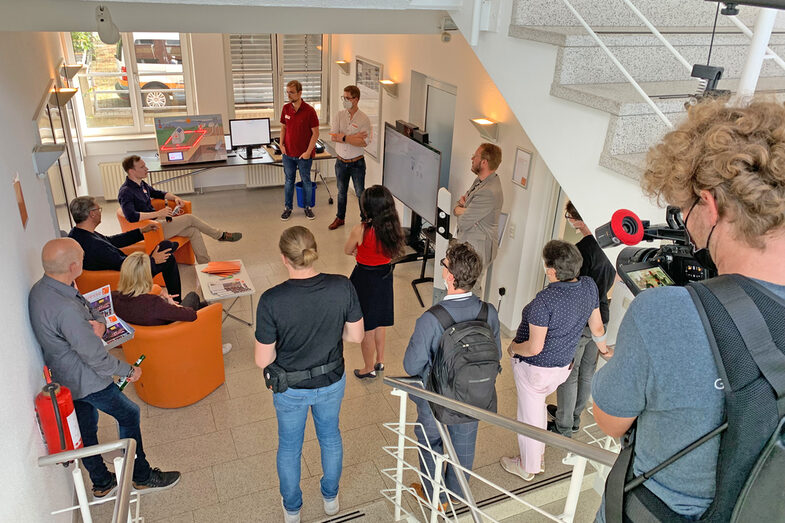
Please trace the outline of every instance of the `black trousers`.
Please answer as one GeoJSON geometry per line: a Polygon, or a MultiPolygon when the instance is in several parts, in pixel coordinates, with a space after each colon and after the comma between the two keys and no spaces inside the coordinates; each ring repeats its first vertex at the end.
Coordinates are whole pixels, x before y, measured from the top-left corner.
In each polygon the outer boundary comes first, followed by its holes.
{"type": "Polygon", "coordinates": [[[174,257],[174,251],[178,248],[178,243],[165,240],[158,244],[158,250],[172,249],[170,255],[164,263],[158,265],[151,256],[151,271],[153,276],[161,273],[163,277],[168,293],[172,295],[178,295],[175,299],[178,303],[181,301],[181,283],[179,271],[176,261],[174,257]]]}

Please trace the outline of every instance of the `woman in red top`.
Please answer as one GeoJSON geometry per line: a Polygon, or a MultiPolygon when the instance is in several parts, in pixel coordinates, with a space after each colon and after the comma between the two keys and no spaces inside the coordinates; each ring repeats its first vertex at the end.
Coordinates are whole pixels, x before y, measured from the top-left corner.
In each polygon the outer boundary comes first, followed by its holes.
{"type": "Polygon", "coordinates": [[[364,368],[353,370],[357,378],[375,378],[377,371],[383,371],[385,327],[394,325],[393,284],[391,259],[400,255],[403,250],[404,238],[392,195],[388,189],[380,185],[374,185],[363,192],[360,199],[360,207],[362,222],[353,228],[345,246],[345,254],[355,256],[357,264],[350,277],[358,295],[364,319],[365,335],[361,345],[364,362],[364,368]]]}

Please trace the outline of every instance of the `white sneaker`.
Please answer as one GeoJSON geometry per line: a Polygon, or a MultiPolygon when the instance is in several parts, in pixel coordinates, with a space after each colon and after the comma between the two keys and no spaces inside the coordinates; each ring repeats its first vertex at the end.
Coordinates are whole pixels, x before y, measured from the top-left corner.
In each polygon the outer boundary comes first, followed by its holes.
{"type": "Polygon", "coordinates": [[[509,457],[503,457],[500,459],[500,463],[503,469],[512,474],[519,476],[525,481],[529,481],[534,480],[535,474],[526,472],[520,464],[520,455],[513,458],[509,457]]]}
{"type": "Polygon", "coordinates": [[[293,514],[287,511],[283,504],[283,500],[282,498],[281,503],[283,509],[284,519],[284,523],[300,523],[301,519],[300,518],[300,510],[293,514]]]}
{"type": "Polygon", "coordinates": [[[226,343],[222,345],[222,354],[224,354],[224,355],[231,351],[232,347],[232,344],[230,343],[226,343]]]}
{"type": "Polygon", "coordinates": [[[331,516],[336,514],[340,511],[338,498],[337,496],[331,500],[323,498],[324,504],[324,510],[327,515],[331,516]]]}

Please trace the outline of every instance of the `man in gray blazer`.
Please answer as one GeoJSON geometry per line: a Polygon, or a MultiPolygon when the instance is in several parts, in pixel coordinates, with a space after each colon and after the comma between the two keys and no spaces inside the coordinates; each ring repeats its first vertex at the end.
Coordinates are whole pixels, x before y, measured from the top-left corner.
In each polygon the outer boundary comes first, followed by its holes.
{"type": "Polygon", "coordinates": [[[453,211],[457,219],[457,239],[471,244],[482,259],[484,269],[473,290],[474,293],[481,297],[482,286],[485,279],[485,273],[497,254],[498,242],[498,224],[503,202],[502,186],[496,171],[501,162],[502,154],[500,147],[490,143],[482,143],[471,158],[471,170],[477,177],[467,193],[461,197],[453,211]]]}

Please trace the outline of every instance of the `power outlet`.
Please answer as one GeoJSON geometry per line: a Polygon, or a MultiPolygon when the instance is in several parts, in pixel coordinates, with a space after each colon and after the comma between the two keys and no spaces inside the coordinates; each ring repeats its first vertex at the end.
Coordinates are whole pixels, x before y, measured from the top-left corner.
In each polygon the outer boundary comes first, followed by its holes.
{"type": "Polygon", "coordinates": [[[514,223],[510,223],[508,227],[508,234],[509,238],[513,239],[515,238],[516,230],[516,226],[514,223]]]}

